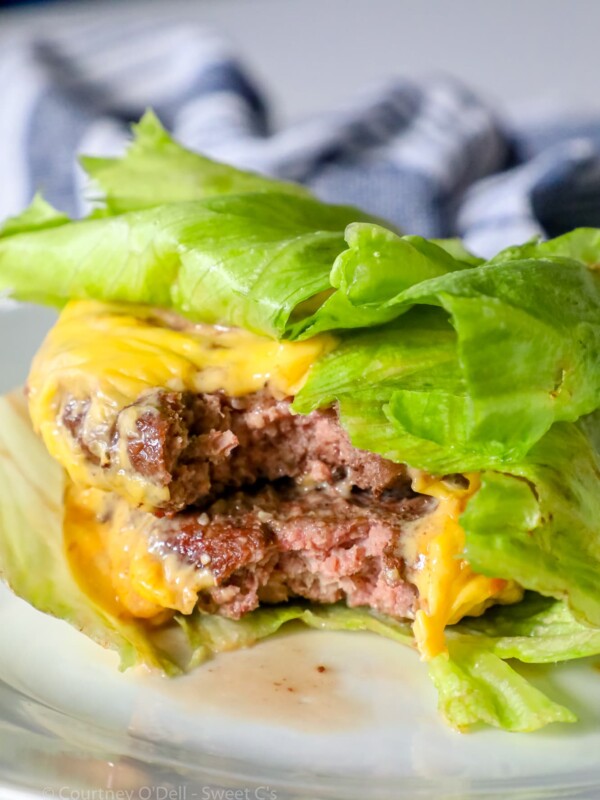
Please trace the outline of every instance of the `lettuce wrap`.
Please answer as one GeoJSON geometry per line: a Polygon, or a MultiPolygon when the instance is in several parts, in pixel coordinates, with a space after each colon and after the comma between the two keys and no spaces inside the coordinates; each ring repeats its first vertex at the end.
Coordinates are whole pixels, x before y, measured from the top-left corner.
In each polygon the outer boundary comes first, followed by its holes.
{"type": "MultiPolygon", "coordinates": [[[[437,476],[478,472],[480,485],[460,519],[465,535],[464,559],[480,574],[516,581],[527,593],[516,605],[489,609],[483,617],[464,619],[446,630],[447,650],[428,664],[444,716],[458,729],[481,722],[513,731],[533,731],[551,722],[572,722],[575,716],[529,683],[508,661],[547,663],[600,654],[600,271],[600,232],[589,229],[509,249],[486,263],[466,251],[459,242],[399,235],[354,208],[325,205],[299,187],[219,165],[178,146],[149,113],[136,128],[136,140],[124,158],[82,160],[100,196],[99,207],[87,220],[72,221],[37,197],[27,211],[0,228],[0,291],[14,299],[61,306],[73,298],[156,306],[201,323],[237,326],[278,340],[302,340],[325,331],[335,332],[339,345],[315,363],[293,403],[300,415],[335,404],[352,445],[437,476]]],[[[259,608],[237,622],[206,614],[178,615],[172,621],[188,644],[185,660],[169,650],[146,622],[115,617],[80,588],[66,566],[62,543],[63,474],[30,427],[24,400],[15,394],[1,401],[0,426],[0,572],[15,592],[41,610],[69,621],[100,643],[118,650],[123,668],[139,663],[175,675],[217,652],[248,646],[295,620],[318,629],[368,630],[414,648],[411,626],[366,609],[299,604],[259,608]]]]}

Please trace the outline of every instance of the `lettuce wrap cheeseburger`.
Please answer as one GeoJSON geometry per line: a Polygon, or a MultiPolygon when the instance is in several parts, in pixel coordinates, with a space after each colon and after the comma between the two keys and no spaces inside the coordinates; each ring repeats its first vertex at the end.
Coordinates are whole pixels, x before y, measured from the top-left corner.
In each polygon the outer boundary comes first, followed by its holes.
{"type": "Polygon", "coordinates": [[[440,711],[455,728],[482,722],[509,730],[531,731],[553,722],[574,721],[574,714],[530,684],[507,660],[546,663],[600,654],[600,230],[580,229],[551,241],[515,246],[484,263],[457,242],[399,235],[357,209],[320,203],[306,189],[217,164],[180,147],[148,113],[123,159],[82,159],[101,199],[89,218],[73,222],[38,197],[23,215],[8,220],[0,231],[0,289],[6,296],[59,307],[61,315],[34,359],[25,390],[3,398],[0,419],[0,573],[16,593],[41,610],[64,619],[120,654],[123,667],[142,664],[176,676],[216,652],[249,645],[296,619],[316,629],[370,630],[416,649],[438,688],[440,711]],[[164,629],[175,629],[187,647],[170,649],[164,629]]]}

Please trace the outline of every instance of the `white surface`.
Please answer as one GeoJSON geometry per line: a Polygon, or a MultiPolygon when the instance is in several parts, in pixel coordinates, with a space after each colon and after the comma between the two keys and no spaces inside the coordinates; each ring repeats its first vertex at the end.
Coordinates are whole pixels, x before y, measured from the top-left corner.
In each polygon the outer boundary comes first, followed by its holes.
{"type": "MultiPolygon", "coordinates": [[[[224,655],[177,682],[116,671],[116,659],[64,624],[37,613],[0,587],[0,626],[3,638],[0,666],[0,772],[10,787],[37,789],[31,797],[71,795],[90,787],[138,791],[147,786],[189,787],[187,797],[202,796],[203,786],[240,786],[254,792],[258,786],[269,786],[279,800],[287,798],[415,798],[526,797],[535,789],[535,798],[596,797],[600,791],[600,679],[588,661],[539,673],[555,695],[567,697],[583,717],[577,727],[554,726],[539,734],[515,735],[486,729],[464,736],[445,728],[435,713],[434,691],[414,654],[394,643],[366,634],[332,634],[302,631],[265,642],[250,650],[224,655]],[[325,722],[305,709],[316,698],[302,688],[289,704],[287,719],[270,714],[269,696],[248,714],[248,693],[264,690],[265,684],[249,685],[261,669],[279,677],[278,663],[289,663],[291,650],[296,672],[324,663],[337,676],[334,699],[325,722]],[[224,704],[208,690],[216,685],[210,665],[226,680],[232,675],[248,674],[248,684],[241,681],[224,704]]],[[[280,690],[271,687],[273,704],[280,690]]]]}
{"type": "MultiPolygon", "coordinates": [[[[462,736],[445,727],[435,712],[435,692],[415,654],[394,643],[366,634],[332,634],[303,630],[262,643],[251,650],[224,655],[175,682],[133,673],[119,674],[114,654],[104,651],[64,623],[39,614],[0,585],[0,799],[50,797],[103,800],[189,800],[220,797],[210,786],[227,786],[248,790],[247,798],[258,800],[293,800],[395,798],[513,798],[598,797],[600,787],[600,674],[590,660],[546,669],[527,668],[527,673],[552,696],[572,707],[581,718],[577,726],[555,725],[537,734],[517,735],[486,729],[462,736]],[[169,787],[180,794],[159,795],[157,787],[169,787]],[[297,690],[289,695],[282,687],[287,679],[297,690]],[[315,670],[318,664],[327,664],[326,678],[315,670]],[[258,787],[268,787],[272,794],[258,793],[258,787]]],[[[0,362],[12,381],[24,373],[35,341],[30,317],[36,312],[26,308],[0,314],[0,362]]],[[[36,317],[37,334],[41,334],[42,317],[36,317]]]]}
{"type": "Polygon", "coordinates": [[[263,84],[279,118],[288,119],[328,109],[374,81],[394,76],[417,77],[442,71],[455,75],[503,105],[529,109],[557,101],[584,108],[600,109],[600,99],[597,91],[599,4],[593,0],[509,0],[489,4],[478,0],[297,0],[143,0],[90,0],[84,2],[0,12],[0,43],[20,31],[59,25],[62,16],[109,15],[114,18],[132,12],[143,16],[157,8],[167,17],[182,20],[191,19],[211,24],[231,38],[263,84]]]}

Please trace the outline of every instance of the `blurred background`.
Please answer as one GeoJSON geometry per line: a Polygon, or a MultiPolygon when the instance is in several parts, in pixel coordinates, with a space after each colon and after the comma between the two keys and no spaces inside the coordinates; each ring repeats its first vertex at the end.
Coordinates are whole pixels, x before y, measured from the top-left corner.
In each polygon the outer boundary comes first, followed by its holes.
{"type": "Polygon", "coordinates": [[[277,0],[85,0],[81,2],[0,2],[0,46],[21,32],[61,25],[75,17],[121,17],[133,6],[142,18],[159,10],[174,19],[194,20],[213,25],[232,41],[268,91],[279,122],[324,110],[375,80],[392,75],[418,77],[437,71],[448,72],[518,113],[523,107],[542,112],[558,102],[585,109],[600,107],[597,82],[600,60],[598,37],[600,6],[596,0],[506,0],[490,3],[473,0],[277,0]]]}
{"type": "Polygon", "coordinates": [[[323,200],[353,202],[411,232],[429,236],[461,235],[484,254],[539,233],[555,234],[575,225],[600,224],[600,164],[591,163],[600,147],[600,98],[596,89],[600,6],[593,0],[506,0],[494,4],[468,0],[93,0],[70,2],[0,0],[0,219],[19,212],[38,189],[57,207],[76,217],[87,211],[75,154],[114,155],[123,151],[130,125],[150,106],[181,142],[218,160],[308,184],[323,200]],[[523,166],[528,168],[506,176],[512,186],[488,197],[490,203],[503,202],[505,214],[522,220],[493,238],[470,235],[481,222],[483,204],[470,202],[490,177],[523,166]],[[559,221],[554,207],[567,182],[571,196],[567,217],[559,221]],[[589,175],[598,167],[598,179],[590,205],[589,175]]]}

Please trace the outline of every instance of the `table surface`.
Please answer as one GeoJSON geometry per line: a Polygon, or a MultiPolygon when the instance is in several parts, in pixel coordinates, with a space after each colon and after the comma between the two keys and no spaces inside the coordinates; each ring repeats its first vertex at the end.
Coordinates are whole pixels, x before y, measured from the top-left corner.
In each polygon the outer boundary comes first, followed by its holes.
{"type": "MultiPolygon", "coordinates": [[[[501,108],[519,112],[525,109],[542,113],[561,103],[577,109],[600,110],[600,95],[595,87],[599,61],[597,35],[600,19],[600,4],[592,0],[511,0],[493,4],[472,0],[289,0],[170,0],[167,12],[177,19],[193,19],[213,25],[233,41],[270,97],[278,122],[284,122],[332,107],[376,81],[391,75],[417,77],[447,71],[484,93],[501,108]]],[[[165,14],[164,0],[89,0],[0,11],[0,46],[19,32],[59,23],[67,16],[129,14],[132,6],[147,15],[157,6],[165,14]]]]}

